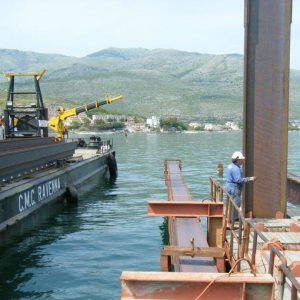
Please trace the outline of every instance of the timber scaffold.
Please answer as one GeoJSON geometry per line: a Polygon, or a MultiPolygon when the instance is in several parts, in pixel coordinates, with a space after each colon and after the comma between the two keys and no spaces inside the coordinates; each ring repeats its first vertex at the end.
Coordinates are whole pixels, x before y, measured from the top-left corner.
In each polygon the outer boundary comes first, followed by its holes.
{"type": "Polygon", "coordinates": [[[169,245],[163,247],[160,254],[160,264],[161,272],[123,272],[121,276],[121,299],[216,299],[258,299],[299,299],[300,291],[300,228],[299,217],[280,219],[266,219],[246,218],[242,210],[236,206],[232,199],[223,189],[219,183],[210,178],[210,200],[194,201],[182,176],[182,164],[180,160],[166,160],[164,164],[164,173],[168,196],[168,201],[148,201],[148,216],[168,217],[169,245]],[[238,212],[238,221],[233,221],[234,211],[238,212]]]}

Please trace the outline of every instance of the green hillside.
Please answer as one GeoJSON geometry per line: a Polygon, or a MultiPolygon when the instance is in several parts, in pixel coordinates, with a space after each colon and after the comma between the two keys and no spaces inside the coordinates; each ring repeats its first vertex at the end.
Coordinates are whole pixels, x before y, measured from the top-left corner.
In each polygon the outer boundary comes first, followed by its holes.
{"type": "MultiPolygon", "coordinates": [[[[126,98],[105,108],[105,109],[128,114],[138,114],[144,116],[156,115],[160,116],[175,115],[182,119],[197,120],[242,119],[243,63],[243,56],[234,54],[226,55],[216,55],[193,53],[174,50],[158,49],[153,50],[141,49],[126,49],[108,48],[81,58],[52,54],[43,54],[13,50],[0,49],[0,72],[9,71],[33,71],[44,67],[48,70],[41,81],[41,87],[44,95],[50,98],[83,103],[102,98],[108,93],[112,95],[123,94],[126,98]]],[[[299,100],[300,90],[299,83],[300,71],[292,70],[291,75],[290,110],[290,118],[300,118],[299,100]]],[[[2,79],[0,83],[0,89],[5,90],[8,83],[2,79]]],[[[27,83],[25,82],[21,85],[26,88],[27,83]]]]}

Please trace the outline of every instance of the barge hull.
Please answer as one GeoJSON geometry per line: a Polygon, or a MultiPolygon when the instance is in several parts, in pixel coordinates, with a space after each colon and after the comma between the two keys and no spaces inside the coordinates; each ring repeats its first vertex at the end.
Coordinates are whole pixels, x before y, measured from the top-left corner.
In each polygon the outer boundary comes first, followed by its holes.
{"type": "Polygon", "coordinates": [[[28,178],[9,185],[2,189],[0,199],[0,243],[6,239],[6,231],[35,213],[37,213],[51,203],[57,202],[61,202],[67,198],[72,199],[98,183],[101,178],[107,178],[110,176],[109,167],[110,161],[114,159],[115,155],[115,151],[111,151],[99,156],[95,156],[88,159],[73,163],[63,167],[49,170],[36,175],[32,178],[28,178]]]}

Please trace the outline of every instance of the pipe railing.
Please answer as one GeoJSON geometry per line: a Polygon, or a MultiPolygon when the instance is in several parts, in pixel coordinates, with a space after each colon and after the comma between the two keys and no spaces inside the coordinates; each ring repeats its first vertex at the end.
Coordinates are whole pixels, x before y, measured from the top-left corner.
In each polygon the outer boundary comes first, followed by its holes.
{"type": "MultiPolygon", "coordinates": [[[[224,245],[226,242],[231,256],[230,261],[232,260],[234,251],[233,246],[234,248],[234,241],[238,244],[237,254],[237,260],[240,260],[242,258],[245,258],[245,254],[247,253],[249,241],[249,226],[246,221],[241,210],[234,202],[230,195],[225,192],[226,198],[225,212],[223,232],[223,237],[224,245]],[[229,227],[230,240],[229,238],[229,246],[226,240],[226,231],[229,227]],[[238,221],[236,227],[235,216],[237,216],[238,221]]],[[[237,271],[240,271],[241,261],[236,265],[237,271]]]]}
{"type": "Polygon", "coordinates": [[[251,219],[245,218],[243,212],[240,207],[237,206],[231,196],[225,191],[223,189],[218,182],[214,182],[210,176],[210,195],[212,201],[225,202],[225,208],[223,222],[223,237],[222,239],[223,247],[228,249],[227,255],[231,265],[234,261],[239,261],[236,266],[236,271],[239,272],[241,267],[241,263],[240,259],[246,258],[251,262],[252,266],[256,267],[256,255],[257,251],[258,237],[262,240],[264,244],[267,244],[270,251],[270,256],[269,261],[267,264],[268,270],[266,271],[274,277],[274,268],[278,267],[278,276],[279,282],[277,279],[278,289],[278,299],[283,299],[284,287],[287,277],[291,283],[291,300],[297,300],[297,293],[300,292],[300,285],[296,278],[289,267],[286,258],[275,245],[272,244],[263,234],[256,224],[251,219]],[[238,246],[237,256],[236,260],[233,256],[234,252],[234,240],[238,246]],[[280,265],[275,266],[275,261],[276,257],[280,260],[280,265]],[[229,228],[230,235],[229,242],[226,237],[226,233],[229,228]],[[250,233],[253,233],[252,246],[250,243],[250,233]],[[238,222],[236,227],[234,218],[237,214],[238,222]],[[250,257],[249,250],[250,246],[252,251],[251,256],[250,257]],[[223,197],[225,195],[226,197],[225,201],[223,197]]]}
{"type": "MultiPolygon", "coordinates": [[[[275,263],[276,255],[281,262],[278,266],[278,269],[281,274],[279,272],[278,276],[280,279],[280,284],[279,288],[280,298],[278,299],[282,299],[284,290],[283,286],[287,277],[291,283],[291,300],[297,300],[297,292],[300,292],[300,285],[296,278],[292,273],[288,265],[286,258],[280,251],[277,247],[270,243],[268,246],[270,250],[270,256],[268,266],[268,273],[272,275],[274,274],[275,263]]],[[[249,224],[251,229],[253,229],[252,255],[251,260],[252,265],[256,265],[257,240],[259,236],[265,244],[269,242],[269,241],[263,234],[257,226],[251,219],[247,219],[247,223],[249,224]]]]}
{"type": "Polygon", "coordinates": [[[210,201],[217,202],[223,202],[223,189],[221,187],[219,182],[218,181],[214,181],[212,177],[209,178],[210,182],[210,201]]]}

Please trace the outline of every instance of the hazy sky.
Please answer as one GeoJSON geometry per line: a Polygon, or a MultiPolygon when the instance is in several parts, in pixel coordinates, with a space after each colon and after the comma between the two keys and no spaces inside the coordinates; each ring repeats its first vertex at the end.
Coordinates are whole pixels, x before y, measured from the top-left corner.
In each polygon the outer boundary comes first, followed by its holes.
{"type": "MultiPolygon", "coordinates": [[[[81,57],[108,47],[117,47],[124,48],[141,47],[150,49],[159,48],[167,48],[204,53],[238,53],[243,54],[244,34],[243,22],[244,14],[244,0],[119,0],[0,0],[0,18],[1,22],[0,39],[0,48],[24,50],[46,53],[57,53],[81,57]]],[[[291,43],[291,67],[300,69],[300,0],[293,0],[293,17],[291,43]]]]}

